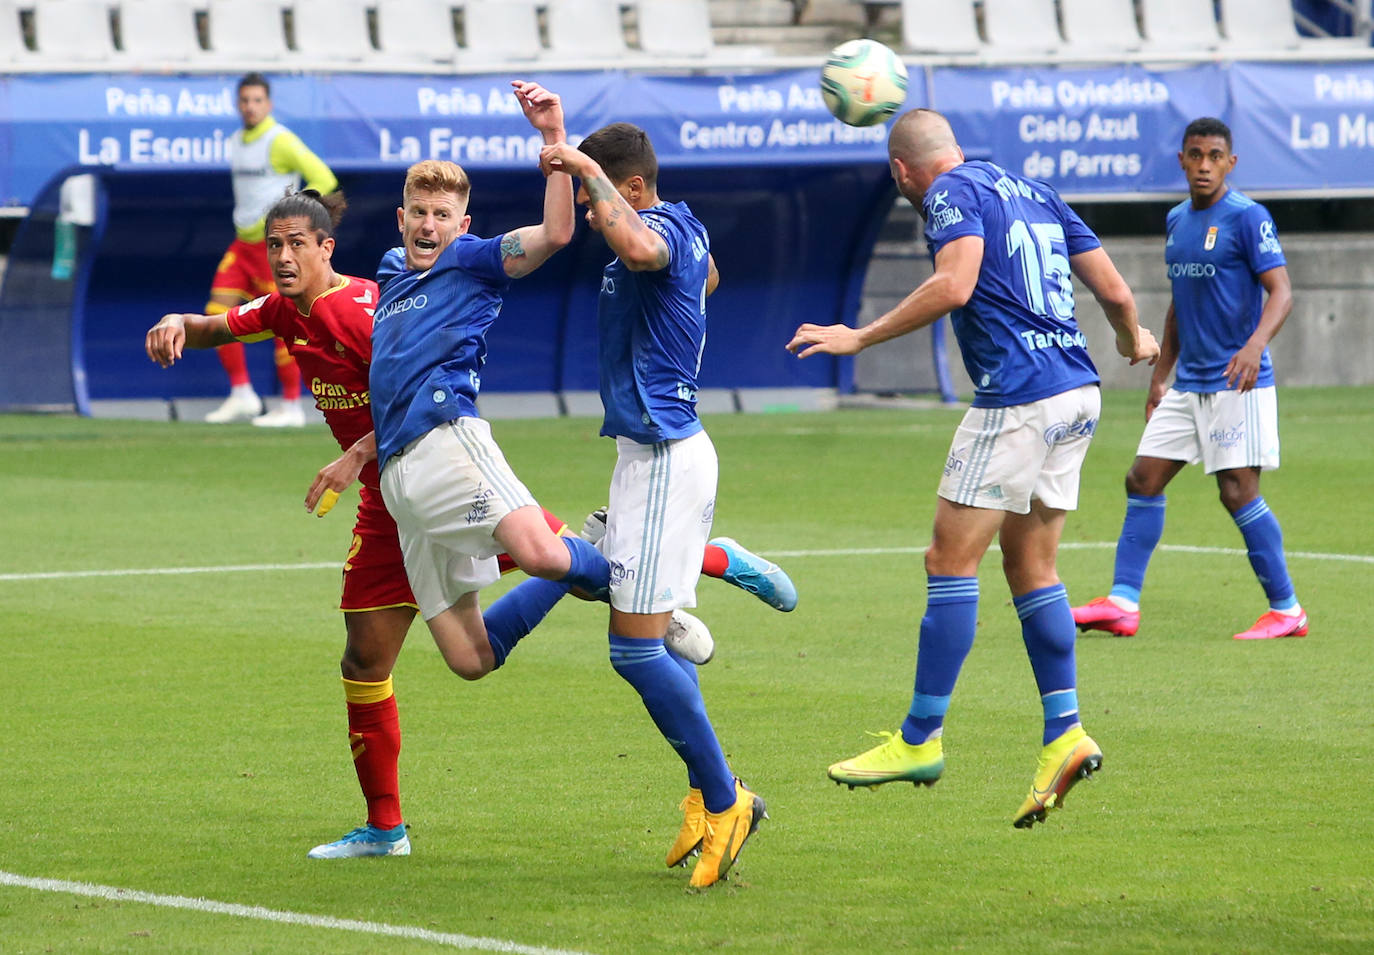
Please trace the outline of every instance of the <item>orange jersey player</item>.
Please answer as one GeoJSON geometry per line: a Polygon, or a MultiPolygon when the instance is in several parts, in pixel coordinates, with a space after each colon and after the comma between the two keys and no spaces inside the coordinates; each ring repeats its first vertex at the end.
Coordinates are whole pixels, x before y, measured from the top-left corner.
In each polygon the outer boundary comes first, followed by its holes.
{"type": "MultiPolygon", "coordinates": [[[[318,472],[306,495],[306,508],[323,516],[348,486],[360,482],[360,499],[352,540],[344,565],[341,604],[348,636],[341,666],[355,769],[367,804],[367,822],[341,839],[310,850],[314,859],[409,853],[400,807],[398,779],[400,729],[390,673],[418,608],[406,576],[396,525],[382,502],[368,390],[373,315],[378,287],[371,280],[335,274],[330,264],[334,229],[346,203],[340,193],[322,197],[308,190],[280,199],[267,215],[267,248],[278,290],[218,315],[167,315],[146,334],[147,355],[166,368],[180,357],[184,348],[209,348],[231,341],[255,341],[276,335],[292,351],[343,454],[318,472]]],[[[451,668],[465,679],[478,679],[500,664],[490,644],[476,647],[440,647],[451,668]]],[[[734,568],[724,552],[707,554],[707,573],[758,594],[759,570],[736,557],[734,568]]],[[[694,618],[683,612],[676,628],[679,653],[710,659],[710,633],[694,618]]],[[[512,626],[499,620],[503,655],[543,617],[542,613],[512,626]]],[[[485,612],[489,630],[503,613],[500,599],[485,612]]],[[[545,520],[556,533],[567,533],[564,523],[546,511],[545,520]]],[[[530,580],[512,589],[548,587],[548,581],[530,580]]],[[[502,571],[514,568],[508,557],[500,555],[502,571]]]]}

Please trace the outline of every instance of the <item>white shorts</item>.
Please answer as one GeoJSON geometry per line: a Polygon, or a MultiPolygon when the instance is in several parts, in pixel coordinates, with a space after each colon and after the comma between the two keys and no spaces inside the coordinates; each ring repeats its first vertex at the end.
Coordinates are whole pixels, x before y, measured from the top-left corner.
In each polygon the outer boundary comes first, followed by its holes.
{"type": "Polygon", "coordinates": [[[1276,389],[1270,386],[1242,393],[1232,390],[1210,393],[1179,392],[1171,388],[1151,415],[1138,446],[1137,455],[1194,464],[1202,460],[1205,473],[1252,467],[1270,470],[1278,468],[1280,457],[1276,389]]]}
{"type": "Polygon", "coordinates": [[[963,505],[1022,514],[1029,513],[1032,498],[1053,509],[1074,510],[1077,505],[1080,469],[1100,417],[1100,390],[1096,385],[1087,385],[1031,403],[1003,408],[970,408],[956,431],[938,490],[939,496],[963,505]]]}
{"type": "Polygon", "coordinates": [[[611,566],[610,585],[612,607],[626,613],[655,614],[696,605],[695,590],[713,520],[718,472],[717,454],[704,430],[690,437],[647,445],[624,438],[617,438],[618,457],[611,480],[606,534],[601,549],[611,566]]]}
{"type": "Polygon", "coordinates": [[[434,428],[392,457],[381,472],[381,491],[388,510],[396,521],[407,577],[423,618],[427,621],[457,603],[462,596],[497,581],[500,575],[495,556],[503,550],[492,535],[502,519],[517,508],[535,504],[533,497],[512,472],[483,418],[463,417],[434,428]]]}

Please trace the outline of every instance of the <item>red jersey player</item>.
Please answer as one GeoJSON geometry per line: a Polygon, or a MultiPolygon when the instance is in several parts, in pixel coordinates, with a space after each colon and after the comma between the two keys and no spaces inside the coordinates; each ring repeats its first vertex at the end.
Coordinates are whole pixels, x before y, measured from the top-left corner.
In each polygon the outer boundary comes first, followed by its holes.
{"type": "MultiPolygon", "coordinates": [[[[266,215],[267,247],[277,291],[216,315],[169,314],[147,333],[145,347],[150,358],[167,368],[180,357],[184,348],[209,348],[231,341],[282,340],[298,362],[318,406],[344,453],[318,472],[306,495],[306,508],[323,516],[348,486],[360,481],[360,500],[352,540],[344,565],[342,600],[348,639],[341,664],[355,768],[368,808],[367,823],[335,841],[311,849],[313,859],[408,854],[410,847],[400,809],[398,786],[399,724],[390,673],[418,608],[405,574],[396,527],[381,498],[368,389],[373,314],[378,288],[372,280],[336,274],[331,265],[334,230],[346,204],[340,192],[322,197],[309,190],[281,198],[266,215]]],[[[704,571],[757,594],[762,574],[785,577],[778,568],[740,549],[729,555],[708,550],[704,571]]],[[[466,679],[479,679],[500,664],[490,644],[439,647],[450,668],[466,679]]],[[[692,662],[705,662],[711,651],[709,631],[693,617],[680,611],[669,647],[692,662]]],[[[510,620],[500,624],[505,653],[534,627],[561,594],[552,593],[538,615],[519,614],[512,633],[510,620]]],[[[483,614],[490,630],[502,613],[500,599],[483,614]]],[[[545,518],[557,533],[566,533],[566,525],[546,510],[545,518]]],[[[516,587],[547,588],[549,581],[529,580],[516,587]]],[[[502,571],[514,565],[502,554],[502,571]]]]}

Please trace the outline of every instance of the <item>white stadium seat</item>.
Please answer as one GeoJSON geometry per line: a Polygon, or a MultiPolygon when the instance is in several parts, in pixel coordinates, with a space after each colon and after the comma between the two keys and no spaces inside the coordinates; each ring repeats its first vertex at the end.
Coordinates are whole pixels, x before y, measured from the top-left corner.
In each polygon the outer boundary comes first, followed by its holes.
{"type": "Polygon", "coordinates": [[[464,42],[460,58],[462,62],[485,62],[528,61],[536,58],[543,52],[539,34],[538,13],[533,0],[468,0],[463,4],[464,42]]]}
{"type": "Polygon", "coordinates": [[[639,0],[636,7],[640,48],[646,53],[665,56],[707,57],[714,50],[708,0],[639,0]]]}
{"type": "Polygon", "coordinates": [[[973,53],[981,50],[982,42],[978,32],[973,0],[902,0],[902,41],[904,49],[915,52],[953,53],[973,53]]]}
{"type": "Polygon", "coordinates": [[[121,43],[124,56],[137,68],[144,64],[190,61],[202,53],[197,37],[194,9],[190,0],[123,0],[119,8],[121,43]]]}
{"type": "Polygon", "coordinates": [[[1221,18],[1229,46],[1246,50],[1263,50],[1296,49],[1302,43],[1296,28],[1291,0],[1221,0],[1221,18]]]}
{"type": "Polygon", "coordinates": [[[624,38],[619,0],[547,0],[547,23],[549,48],[547,55],[553,59],[608,60],[624,61],[628,51],[624,38]]]}
{"type": "Polygon", "coordinates": [[[453,26],[452,8],[448,3],[411,0],[377,0],[377,17],[378,45],[384,57],[399,66],[422,66],[434,63],[452,63],[457,51],[457,44],[453,26]]]}
{"type": "Polygon", "coordinates": [[[0,64],[10,64],[19,61],[27,61],[32,55],[27,49],[23,41],[18,6],[13,0],[0,0],[0,64]]]}
{"type": "Polygon", "coordinates": [[[372,59],[375,53],[369,37],[366,5],[364,0],[294,0],[293,9],[295,51],[299,57],[318,63],[327,64],[336,62],[355,64],[372,59]]]}
{"type": "Polygon", "coordinates": [[[1114,52],[1135,50],[1141,48],[1142,42],[1136,20],[1134,0],[1061,0],[1062,25],[1066,43],[1066,50],[1076,53],[1114,52]]]}
{"type": "Polygon", "coordinates": [[[287,54],[281,4],[275,0],[208,0],[208,44],[211,52],[216,58],[242,60],[279,60],[287,54]]]}
{"type": "Polygon", "coordinates": [[[1056,51],[1063,43],[1059,30],[1054,0],[983,0],[985,34],[990,52],[1007,51],[1046,53],[1056,51]]]}
{"type": "Polygon", "coordinates": [[[112,36],[109,7],[106,0],[39,0],[34,9],[34,27],[36,50],[43,60],[50,62],[78,62],[88,64],[107,63],[114,58],[115,50],[112,36]]]}
{"type": "Polygon", "coordinates": [[[1211,0],[1139,0],[1145,36],[1149,49],[1161,51],[1213,49],[1221,45],[1211,0]]]}

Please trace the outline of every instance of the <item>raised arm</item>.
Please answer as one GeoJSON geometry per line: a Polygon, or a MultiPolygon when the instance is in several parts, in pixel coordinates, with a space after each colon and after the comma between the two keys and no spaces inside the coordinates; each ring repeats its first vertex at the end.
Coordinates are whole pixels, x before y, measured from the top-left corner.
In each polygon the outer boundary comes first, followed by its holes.
{"type": "Polygon", "coordinates": [[[638,213],[610,180],[595,160],[567,144],[545,148],[541,153],[541,167],[548,173],[562,171],[581,179],[587,197],[588,217],[593,220],[610,248],[630,271],[656,271],[667,267],[671,258],[668,245],[660,235],[645,225],[638,213]]]}
{"type": "Polygon", "coordinates": [[[891,310],[868,325],[857,329],[841,324],[825,326],[806,324],[800,326],[786,347],[802,359],[816,353],[854,354],[870,346],[931,324],[945,314],[966,304],[972,295],[980,273],[985,241],[980,236],[963,236],[947,243],[936,253],[934,273],[891,310]]]}
{"type": "Polygon", "coordinates": [[[150,359],[163,367],[169,367],[182,356],[183,348],[206,349],[236,341],[229,329],[225,315],[167,314],[147,332],[145,339],[145,349],[150,359]]]}
{"type": "MultiPolygon", "coordinates": [[[[563,172],[546,170],[543,219],[540,224],[518,228],[504,235],[501,242],[503,265],[507,275],[515,279],[529,274],[571,241],[575,222],[571,177],[563,172]]],[[[514,92],[529,123],[541,133],[545,147],[565,143],[566,137],[560,97],[533,82],[513,81],[514,92]]]]}
{"type": "Polygon", "coordinates": [[[1116,349],[1121,356],[1127,358],[1132,365],[1144,360],[1154,365],[1159,355],[1159,346],[1151,332],[1139,326],[1133,294],[1107,253],[1101,246],[1069,257],[1072,272],[1087,286],[1103,309],[1109,322],[1116,333],[1116,349]]]}

